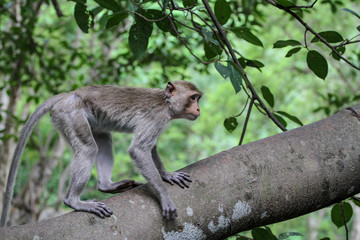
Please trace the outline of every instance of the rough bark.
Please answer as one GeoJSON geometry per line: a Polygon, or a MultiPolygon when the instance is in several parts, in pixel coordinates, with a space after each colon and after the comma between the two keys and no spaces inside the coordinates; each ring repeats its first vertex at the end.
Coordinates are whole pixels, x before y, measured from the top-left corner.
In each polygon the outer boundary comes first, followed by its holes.
{"type": "MultiPolygon", "coordinates": [[[[104,200],[115,213],[111,218],[101,219],[89,213],[74,212],[41,222],[15,227],[0,228],[0,236],[7,239],[87,239],[222,239],[233,234],[259,226],[281,221],[302,215],[325,207],[338,202],[360,192],[360,121],[350,111],[344,110],[328,118],[315,123],[225,151],[186,167],[182,171],[189,172],[193,179],[191,187],[185,190],[169,185],[168,189],[178,210],[179,216],[175,221],[167,222],[161,217],[159,205],[148,190],[146,185],[104,200]]],[[[360,104],[353,108],[360,113],[360,104]]]]}

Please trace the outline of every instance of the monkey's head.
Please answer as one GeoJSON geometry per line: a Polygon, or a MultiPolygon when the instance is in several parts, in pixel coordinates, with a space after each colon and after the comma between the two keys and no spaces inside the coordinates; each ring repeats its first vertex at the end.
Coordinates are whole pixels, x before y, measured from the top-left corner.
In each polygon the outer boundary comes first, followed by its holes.
{"type": "Polygon", "coordinates": [[[172,119],[180,118],[184,118],[190,120],[196,120],[200,115],[200,109],[198,104],[200,97],[201,99],[202,94],[197,87],[193,84],[189,82],[183,81],[177,81],[173,82],[168,82],[167,87],[166,85],[165,91],[166,101],[168,102],[170,111],[171,111],[172,119]]]}

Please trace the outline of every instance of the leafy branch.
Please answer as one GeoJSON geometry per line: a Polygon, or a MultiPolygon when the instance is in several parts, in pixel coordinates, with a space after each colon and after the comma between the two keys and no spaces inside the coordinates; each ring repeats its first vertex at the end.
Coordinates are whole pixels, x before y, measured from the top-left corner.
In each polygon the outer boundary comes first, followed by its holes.
{"type": "MultiPolygon", "coordinates": [[[[296,117],[281,111],[273,111],[274,99],[271,92],[266,86],[262,86],[262,98],[257,92],[250,81],[245,71],[245,66],[254,67],[259,69],[264,66],[260,61],[247,59],[243,55],[233,48],[223,27],[228,21],[232,11],[230,5],[235,3],[230,3],[225,0],[216,0],[213,10],[207,0],[202,0],[203,6],[198,6],[197,0],[182,0],[183,7],[173,0],[157,0],[155,3],[160,10],[152,9],[154,5],[146,10],[146,2],[139,2],[131,0],[131,6],[126,9],[114,0],[94,0],[103,8],[114,13],[108,16],[106,29],[118,26],[130,13],[135,19],[129,31],[129,47],[136,61],[143,59],[155,24],[162,31],[176,37],[179,41],[196,60],[205,65],[214,63],[216,69],[224,79],[229,78],[236,92],[242,89],[251,102],[249,106],[240,141],[242,143],[253,104],[259,112],[269,117],[281,130],[286,131],[286,121],[281,117],[285,117],[301,125],[303,124],[296,117]],[[188,30],[195,33],[202,38],[206,60],[198,55],[183,31],[188,30]],[[220,60],[225,56],[227,60],[220,60]],[[227,66],[221,63],[225,62],[227,66]]],[[[328,72],[327,60],[319,52],[308,48],[307,33],[310,32],[315,36],[310,43],[321,41],[332,50],[332,56],[337,60],[342,59],[357,70],[360,68],[349,62],[343,55],[345,45],[356,43],[360,41],[353,39],[357,37],[345,41],[339,33],[331,31],[317,33],[311,27],[307,25],[297,13],[305,9],[311,9],[316,5],[317,0],[306,6],[297,6],[286,0],[267,0],[266,2],[290,14],[305,27],[304,39],[305,45],[295,40],[276,41],[273,48],[280,48],[288,46],[295,46],[287,53],[286,57],[290,57],[304,48],[308,49],[307,60],[308,66],[318,77],[325,79],[328,72]],[[330,45],[335,42],[339,45],[330,45]]],[[[93,26],[93,20],[96,14],[94,10],[88,10],[86,4],[74,0],[76,4],[74,13],[80,28],[86,32],[93,26]]],[[[232,26],[225,28],[237,36],[254,45],[263,47],[262,42],[247,28],[246,23],[240,27],[232,26]]],[[[236,116],[226,121],[232,130],[237,127],[236,116]]],[[[355,12],[348,11],[357,16],[355,12]]]]}
{"type": "MultiPolygon", "coordinates": [[[[332,46],[327,40],[313,29],[306,23],[303,20],[300,16],[299,16],[293,11],[290,9],[297,7],[292,5],[286,6],[284,6],[273,0],[266,0],[266,2],[267,2],[275,7],[284,11],[289,14],[293,17],[300,23],[304,26],[306,30],[310,32],[330,49],[336,56],[344,61],[349,65],[354,68],[360,71],[360,67],[356,66],[347,59],[340,54],[338,50],[337,51],[336,46],[332,46]]],[[[313,4],[308,7],[309,8],[313,7],[316,2],[316,0],[313,4]]],[[[305,7],[301,6],[298,8],[303,8],[305,7]]]]}
{"type": "Polygon", "coordinates": [[[264,110],[268,116],[281,130],[286,131],[286,129],[273,114],[266,106],[262,100],[259,96],[250,82],[245,71],[244,70],[239,61],[236,57],[235,53],[226,35],[210,6],[207,0],[202,0],[203,3],[211,19],[215,25],[222,39],[229,51],[232,59],[241,73],[245,81],[247,86],[250,90],[252,94],[252,98],[257,101],[264,110]]]}

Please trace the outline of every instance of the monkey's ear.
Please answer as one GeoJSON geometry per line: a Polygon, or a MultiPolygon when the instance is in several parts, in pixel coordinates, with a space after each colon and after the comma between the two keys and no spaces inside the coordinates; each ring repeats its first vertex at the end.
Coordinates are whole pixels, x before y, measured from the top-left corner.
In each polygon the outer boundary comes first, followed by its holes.
{"type": "Polygon", "coordinates": [[[176,88],[174,84],[170,82],[169,81],[165,89],[165,96],[168,98],[172,97],[172,95],[173,97],[176,91],[176,88]]]}

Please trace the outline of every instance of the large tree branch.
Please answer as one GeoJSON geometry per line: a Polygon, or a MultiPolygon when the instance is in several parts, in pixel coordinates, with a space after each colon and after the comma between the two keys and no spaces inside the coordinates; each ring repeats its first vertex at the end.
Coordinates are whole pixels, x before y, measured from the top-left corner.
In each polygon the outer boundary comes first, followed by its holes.
{"type": "Polygon", "coordinates": [[[233,148],[188,166],[182,170],[192,176],[193,182],[189,189],[181,189],[175,186],[166,186],[178,210],[179,216],[176,221],[168,222],[162,218],[159,204],[149,192],[147,184],[104,200],[115,214],[108,219],[101,219],[90,213],[74,212],[38,223],[0,229],[0,236],[5,239],[32,239],[36,237],[46,239],[222,239],[233,234],[259,226],[277,222],[303,215],[338,202],[360,192],[360,122],[356,113],[360,113],[360,104],[351,111],[344,110],[324,120],[251,143],[233,148]]]}

